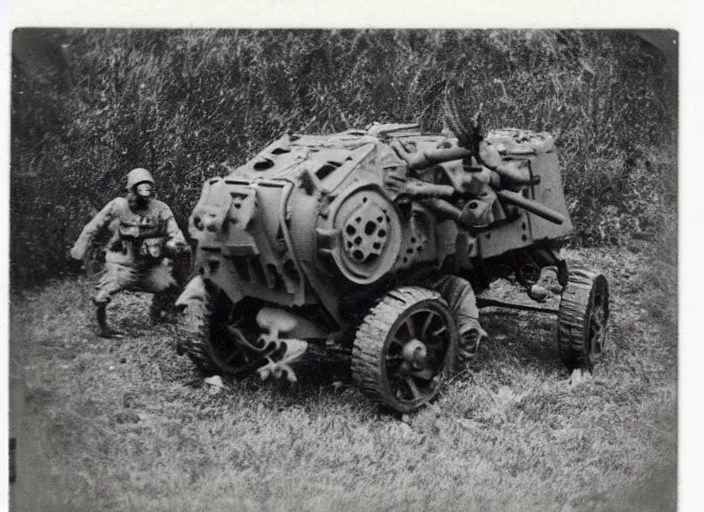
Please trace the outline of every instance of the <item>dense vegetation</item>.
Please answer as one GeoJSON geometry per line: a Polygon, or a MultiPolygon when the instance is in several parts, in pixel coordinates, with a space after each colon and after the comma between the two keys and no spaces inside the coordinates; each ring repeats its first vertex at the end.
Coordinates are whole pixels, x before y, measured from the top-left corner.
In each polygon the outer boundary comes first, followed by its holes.
{"type": "Polygon", "coordinates": [[[66,251],[90,215],[122,190],[124,174],[136,165],[153,169],[161,197],[172,206],[180,223],[184,223],[206,177],[219,173],[220,162],[239,163],[286,130],[332,131],[367,125],[372,122],[420,121],[425,129],[439,129],[442,123],[444,97],[452,98],[469,115],[482,105],[487,127],[517,127],[551,131],[558,136],[567,195],[577,229],[573,244],[627,244],[631,237],[656,238],[674,218],[676,199],[676,73],[661,53],[635,34],[626,32],[524,31],[228,31],[24,30],[15,31],[13,45],[11,198],[11,271],[15,285],[55,274],[66,265],[66,251]]]}

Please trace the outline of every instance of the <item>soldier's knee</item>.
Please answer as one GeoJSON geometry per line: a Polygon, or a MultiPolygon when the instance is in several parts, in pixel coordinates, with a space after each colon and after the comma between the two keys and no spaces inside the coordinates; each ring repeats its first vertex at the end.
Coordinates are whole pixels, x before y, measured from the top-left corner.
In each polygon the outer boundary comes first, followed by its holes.
{"type": "Polygon", "coordinates": [[[105,306],[109,303],[111,299],[110,295],[107,292],[99,291],[92,297],[92,301],[97,307],[105,306]]]}
{"type": "Polygon", "coordinates": [[[172,273],[172,270],[169,261],[164,260],[159,264],[151,269],[143,278],[143,287],[144,289],[153,293],[159,293],[164,292],[177,285],[177,283],[172,273]]]}

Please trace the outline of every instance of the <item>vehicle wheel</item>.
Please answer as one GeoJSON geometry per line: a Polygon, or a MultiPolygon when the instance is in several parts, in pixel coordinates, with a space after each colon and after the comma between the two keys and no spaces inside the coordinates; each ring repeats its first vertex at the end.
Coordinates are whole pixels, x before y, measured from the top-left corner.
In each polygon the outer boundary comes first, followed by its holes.
{"type": "Polygon", "coordinates": [[[232,328],[232,316],[235,310],[228,298],[221,292],[208,284],[206,298],[202,303],[189,305],[180,319],[180,324],[186,328],[182,330],[181,347],[203,374],[241,377],[255,370],[262,362],[258,354],[238,341],[238,336],[232,328]]]}
{"type": "Polygon", "coordinates": [[[352,374],[354,380],[364,394],[374,402],[402,413],[413,412],[436,398],[446,380],[454,373],[457,356],[458,332],[456,324],[447,304],[438,293],[421,287],[402,287],[388,293],[365,317],[356,334],[352,354],[352,374]]]}
{"type": "Polygon", "coordinates": [[[601,274],[580,269],[570,271],[567,284],[562,294],[558,317],[558,349],[561,359],[570,371],[578,368],[591,369],[593,363],[592,356],[601,353],[605,345],[607,336],[607,325],[609,313],[609,301],[608,284],[606,278],[601,274]]]}

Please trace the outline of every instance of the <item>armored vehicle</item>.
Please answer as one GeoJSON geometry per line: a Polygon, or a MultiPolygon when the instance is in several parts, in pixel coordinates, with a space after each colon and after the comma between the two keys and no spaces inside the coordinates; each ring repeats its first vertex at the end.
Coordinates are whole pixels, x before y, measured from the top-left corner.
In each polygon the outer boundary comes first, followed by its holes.
{"type": "MultiPolygon", "coordinates": [[[[194,276],[177,303],[185,309],[186,327],[178,346],[206,373],[241,377],[254,373],[296,380],[292,363],[310,351],[344,359],[350,365],[352,377],[363,393],[376,403],[401,413],[411,412],[434,399],[461,363],[458,319],[449,306],[450,299],[427,284],[444,275],[470,282],[477,294],[498,278],[513,276],[538,301],[546,294],[536,283],[544,270],[554,271],[553,293],[561,294],[556,338],[560,356],[569,369],[589,367],[605,343],[608,314],[608,285],[603,275],[585,270],[570,270],[555,250],[572,228],[563,192],[555,143],[549,134],[514,129],[459,135],[449,131],[426,135],[414,124],[374,124],[366,128],[328,135],[286,133],[240,167],[227,167],[223,177],[208,179],[189,221],[189,234],[197,241],[194,276]]],[[[479,300],[479,306],[503,304],[479,300]]]]}

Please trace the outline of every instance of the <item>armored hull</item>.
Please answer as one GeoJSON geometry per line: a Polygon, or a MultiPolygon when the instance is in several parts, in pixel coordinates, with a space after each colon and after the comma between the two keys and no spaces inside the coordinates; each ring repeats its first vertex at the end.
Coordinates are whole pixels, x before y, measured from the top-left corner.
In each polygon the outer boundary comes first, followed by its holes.
{"type": "MultiPolygon", "coordinates": [[[[413,333],[398,357],[415,369],[408,374],[429,383],[444,379],[455,367],[458,332],[445,298],[424,287],[432,276],[452,275],[469,280],[478,292],[511,269],[530,292],[545,267],[555,268],[561,290],[569,285],[570,275],[554,248],[573,230],[563,192],[555,145],[549,134],[510,129],[490,132],[483,139],[500,157],[500,164],[489,169],[477,153],[449,133],[425,134],[415,125],[373,125],[367,128],[329,135],[285,134],[240,167],[229,167],[225,176],[208,180],[189,222],[189,233],[197,242],[195,265],[198,276],[179,301],[186,306],[194,296],[208,305],[201,310],[200,331],[185,337],[184,348],[205,371],[238,375],[258,370],[261,375],[295,375],[290,365],[310,345],[350,357],[354,375],[368,396],[397,410],[414,410],[436,393],[415,393],[404,406],[393,400],[385,368],[373,366],[386,358],[391,348],[385,340],[369,354],[370,341],[359,340],[380,304],[392,310],[399,301],[405,305],[396,313],[407,322],[428,322],[447,334],[440,355],[432,356],[432,341],[413,333]]],[[[600,347],[566,348],[578,342],[561,342],[568,365],[585,364],[600,347]]],[[[382,338],[398,328],[393,323],[377,330],[382,338]]]]}

